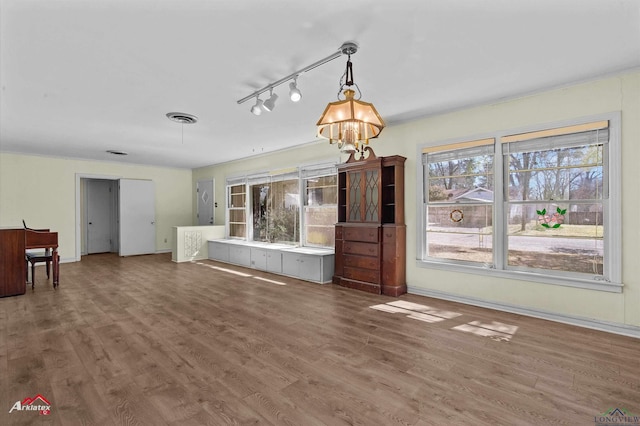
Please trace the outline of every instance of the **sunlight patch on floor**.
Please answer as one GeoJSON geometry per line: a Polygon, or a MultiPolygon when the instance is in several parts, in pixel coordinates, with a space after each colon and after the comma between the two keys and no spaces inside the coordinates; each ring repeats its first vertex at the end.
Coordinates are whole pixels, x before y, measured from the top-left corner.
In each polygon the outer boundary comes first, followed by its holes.
{"type": "Polygon", "coordinates": [[[243,277],[252,277],[258,280],[265,282],[282,286],[286,286],[286,283],[261,277],[241,272],[231,269],[212,265],[201,262],[195,262],[196,264],[210,268],[216,270],[224,272],[229,273],[243,277]]]}
{"type": "Polygon", "coordinates": [[[510,341],[517,331],[519,326],[510,325],[494,321],[490,323],[483,323],[480,321],[472,321],[472,322],[454,327],[451,329],[490,338],[497,341],[510,341]]]}
{"type": "Polygon", "coordinates": [[[455,318],[461,316],[462,314],[450,311],[441,310],[433,308],[428,306],[405,301],[399,301],[389,302],[388,305],[403,308],[411,311],[449,319],[455,318]]]}
{"type": "Polygon", "coordinates": [[[255,279],[273,284],[284,286],[286,286],[286,283],[281,282],[257,276],[253,276],[255,279]]]}
{"type": "Polygon", "coordinates": [[[400,313],[405,314],[409,318],[429,323],[433,323],[442,321],[460,316],[461,314],[449,311],[440,310],[424,305],[403,301],[396,301],[383,304],[370,306],[369,308],[390,313],[400,313]]]}

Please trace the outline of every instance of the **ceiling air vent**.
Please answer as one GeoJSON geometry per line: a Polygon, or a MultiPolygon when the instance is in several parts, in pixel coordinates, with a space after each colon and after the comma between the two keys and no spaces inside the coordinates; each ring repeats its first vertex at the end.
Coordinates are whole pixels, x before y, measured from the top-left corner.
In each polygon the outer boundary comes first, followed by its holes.
{"type": "Polygon", "coordinates": [[[193,124],[197,122],[198,118],[195,116],[191,114],[184,113],[178,112],[171,112],[166,114],[166,115],[170,120],[183,124],[193,124]]]}

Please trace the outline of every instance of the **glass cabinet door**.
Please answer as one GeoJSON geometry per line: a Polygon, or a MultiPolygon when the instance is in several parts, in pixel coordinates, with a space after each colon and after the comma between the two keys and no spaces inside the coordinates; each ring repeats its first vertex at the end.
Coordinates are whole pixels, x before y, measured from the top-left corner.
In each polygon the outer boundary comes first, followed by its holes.
{"type": "Polygon", "coordinates": [[[364,183],[365,191],[364,221],[369,222],[377,222],[379,218],[378,212],[379,210],[378,175],[379,175],[378,170],[369,170],[365,172],[365,179],[364,183]]]}
{"type": "Polygon", "coordinates": [[[361,221],[361,214],[362,192],[361,183],[362,185],[362,174],[360,171],[348,172],[349,186],[349,221],[361,221]]]}

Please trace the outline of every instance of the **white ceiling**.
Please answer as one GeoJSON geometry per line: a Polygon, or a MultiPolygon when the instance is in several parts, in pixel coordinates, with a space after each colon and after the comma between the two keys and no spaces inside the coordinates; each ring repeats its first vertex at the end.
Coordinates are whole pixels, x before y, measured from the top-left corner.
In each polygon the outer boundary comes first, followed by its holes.
{"type": "Polygon", "coordinates": [[[335,101],[346,60],[344,56],[300,76],[298,83],[304,98],[297,105],[289,101],[287,83],[274,90],[280,97],[273,112],[255,116],[249,112],[254,100],[238,105],[237,100],[338,50],[345,41],[356,41],[360,48],[352,58],[355,81],[363,92],[362,100],[373,102],[388,125],[444,111],[515,96],[640,67],[640,1],[636,0],[270,0],[0,0],[0,151],[192,168],[218,163],[315,141],[315,124],[328,102],[335,101]],[[197,124],[183,125],[167,120],[165,113],[175,111],[193,114],[200,118],[197,124]],[[128,151],[127,157],[114,157],[105,150],[128,151]]]}

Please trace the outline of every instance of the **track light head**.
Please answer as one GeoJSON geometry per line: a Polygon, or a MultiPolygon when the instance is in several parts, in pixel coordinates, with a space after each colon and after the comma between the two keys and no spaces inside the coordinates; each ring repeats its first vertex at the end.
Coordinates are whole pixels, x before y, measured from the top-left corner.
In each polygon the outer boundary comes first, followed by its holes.
{"type": "Polygon", "coordinates": [[[265,101],[264,101],[262,106],[265,110],[270,112],[271,111],[275,108],[275,103],[279,96],[271,91],[271,93],[270,98],[265,101]]]}
{"type": "Polygon", "coordinates": [[[263,107],[263,101],[257,97],[256,98],[256,104],[251,107],[251,113],[252,113],[257,116],[258,116],[262,113],[263,107]]]}
{"type": "Polygon", "coordinates": [[[297,88],[297,84],[295,78],[294,81],[289,84],[290,91],[289,94],[291,101],[296,102],[300,101],[302,97],[301,91],[297,88]]]}

